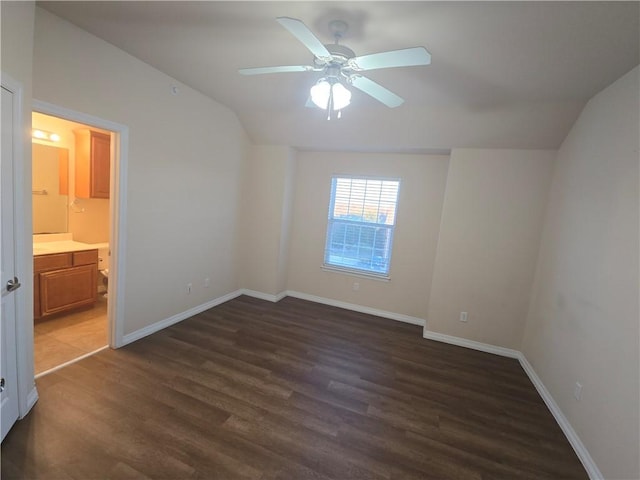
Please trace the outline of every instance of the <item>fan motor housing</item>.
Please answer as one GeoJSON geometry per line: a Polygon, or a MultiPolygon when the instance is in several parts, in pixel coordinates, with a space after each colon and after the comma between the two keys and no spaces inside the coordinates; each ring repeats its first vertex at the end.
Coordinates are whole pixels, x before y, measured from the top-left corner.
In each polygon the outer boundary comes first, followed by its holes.
{"type": "Polygon", "coordinates": [[[339,44],[329,44],[325,46],[334,58],[337,63],[345,64],[348,60],[356,56],[354,52],[349,48],[343,45],[339,44]]]}

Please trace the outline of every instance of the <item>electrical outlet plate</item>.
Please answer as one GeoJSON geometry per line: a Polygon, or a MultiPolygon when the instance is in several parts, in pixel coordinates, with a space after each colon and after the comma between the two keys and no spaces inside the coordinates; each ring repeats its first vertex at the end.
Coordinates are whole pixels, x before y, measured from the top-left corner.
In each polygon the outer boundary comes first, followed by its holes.
{"type": "Polygon", "coordinates": [[[460,321],[463,322],[467,322],[468,320],[468,312],[461,312],[460,315],[460,321]]]}
{"type": "Polygon", "coordinates": [[[187,286],[187,294],[191,294],[192,290],[192,283],[188,283],[187,286]]]}
{"type": "Polygon", "coordinates": [[[574,392],[574,396],[577,401],[580,401],[581,397],[582,390],[583,386],[578,382],[575,383],[574,392]]]}

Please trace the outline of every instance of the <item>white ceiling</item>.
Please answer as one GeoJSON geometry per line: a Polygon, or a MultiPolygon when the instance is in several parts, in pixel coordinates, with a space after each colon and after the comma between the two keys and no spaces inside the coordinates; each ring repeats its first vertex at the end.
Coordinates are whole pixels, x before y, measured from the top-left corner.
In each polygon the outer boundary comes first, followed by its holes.
{"type": "Polygon", "coordinates": [[[300,148],[378,151],[436,151],[459,147],[509,148],[557,148],[589,98],[639,64],[640,14],[639,2],[313,2],[243,2],[38,2],[38,4],[234,110],[254,142],[289,145],[300,148]],[[321,110],[305,108],[308,90],[320,74],[311,72],[253,76],[239,76],[237,68],[260,66],[312,64],[312,54],[274,19],[280,15],[301,19],[324,43],[332,43],[327,24],[333,18],[348,21],[350,28],[342,41],[359,55],[422,45],[432,54],[432,65],[367,72],[367,76],[406,99],[405,105],[391,110],[357,90],[340,120],[328,122],[321,110]]]}

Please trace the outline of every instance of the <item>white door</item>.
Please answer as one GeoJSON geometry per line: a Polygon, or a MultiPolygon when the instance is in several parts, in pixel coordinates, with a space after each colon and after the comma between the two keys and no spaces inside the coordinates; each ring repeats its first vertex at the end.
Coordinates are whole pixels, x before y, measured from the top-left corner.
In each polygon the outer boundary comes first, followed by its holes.
{"type": "Polygon", "coordinates": [[[1,376],[0,387],[0,407],[1,439],[3,439],[19,416],[18,402],[16,334],[16,296],[15,291],[19,286],[19,281],[15,276],[15,265],[16,261],[15,244],[14,174],[14,123],[14,110],[16,106],[13,93],[2,86],[0,107],[1,113],[1,147],[0,192],[1,211],[0,260],[1,303],[0,318],[0,372],[1,376]]]}

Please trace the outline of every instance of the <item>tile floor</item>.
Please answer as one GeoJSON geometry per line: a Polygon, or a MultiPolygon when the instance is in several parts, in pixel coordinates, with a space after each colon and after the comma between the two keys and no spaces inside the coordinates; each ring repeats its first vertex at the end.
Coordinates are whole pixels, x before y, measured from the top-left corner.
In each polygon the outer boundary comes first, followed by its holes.
{"type": "Polygon", "coordinates": [[[34,351],[35,371],[36,375],[90,352],[94,351],[108,344],[107,327],[107,299],[100,295],[96,304],[92,309],[85,309],[66,315],[38,321],[34,326],[34,351]]]}

